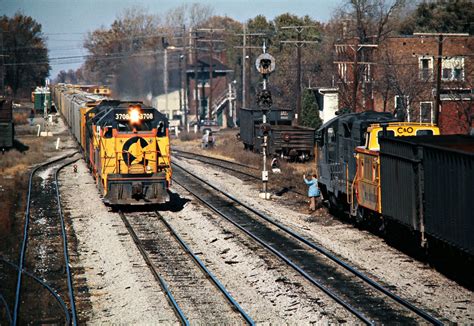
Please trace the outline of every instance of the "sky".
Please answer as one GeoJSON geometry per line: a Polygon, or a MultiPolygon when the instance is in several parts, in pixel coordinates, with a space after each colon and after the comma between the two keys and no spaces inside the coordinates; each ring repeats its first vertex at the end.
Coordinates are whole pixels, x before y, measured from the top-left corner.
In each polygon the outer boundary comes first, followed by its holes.
{"type": "MultiPolygon", "coordinates": [[[[102,26],[107,28],[125,9],[137,6],[145,9],[152,14],[162,14],[170,9],[186,3],[190,4],[195,2],[213,6],[216,15],[225,15],[242,22],[261,13],[271,20],[280,14],[288,12],[301,16],[308,15],[314,19],[325,23],[332,17],[332,12],[342,4],[344,0],[210,0],[192,1],[170,0],[0,0],[0,15],[12,16],[18,11],[30,16],[42,25],[44,35],[47,37],[47,43],[50,58],[65,57],[87,55],[87,51],[82,46],[83,40],[86,34],[102,26]]],[[[76,69],[80,67],[82,59],[73,58],[61,60],[51,60],[52,69],[50,75],[53,80],[61,70],[76,69]]]]}

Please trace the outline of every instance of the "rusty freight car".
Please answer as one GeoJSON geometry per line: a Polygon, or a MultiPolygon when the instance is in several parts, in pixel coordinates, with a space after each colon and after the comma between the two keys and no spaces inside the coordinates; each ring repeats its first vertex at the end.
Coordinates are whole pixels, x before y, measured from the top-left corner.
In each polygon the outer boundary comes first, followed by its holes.
{"type": "Polygon", "coordinates": [[[0,150],[3,151],[12,147],[13,147],[14,131],[13,117],[12,110],[12,101],[8,99],[0,97],[0,150]]]}
{"type": "MultiPolygon", "coordinates": [[[[275,155],[292,160],[306,161],[314,155],[315,135],[315,129],[301,126],[292,126],[293,114],[293,110],[285,109],[272,108],[267,114],[267,122],[271,127],[269,134],[268,150],[270,155],[275,155]]],[[[244,148],[259,152],[261,151],[262,133],[261,129],[263,121],[262,111],[254,109],[241,109],[239,117],[240,125],[240,137],[244,145],[244,148]]]]}

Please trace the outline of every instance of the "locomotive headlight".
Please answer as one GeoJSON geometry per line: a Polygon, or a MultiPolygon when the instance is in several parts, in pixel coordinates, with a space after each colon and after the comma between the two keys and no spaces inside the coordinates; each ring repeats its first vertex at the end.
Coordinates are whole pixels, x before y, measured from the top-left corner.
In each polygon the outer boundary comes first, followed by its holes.
{"type": "Polygon", "coordinates": [[[130,121],[133,124],[138,124],[140,121],[140,113],[138,109],[134,108],[129,111],[130,121]]]}
{"type": "Polygon", "coordinates": [[[146,171],[149,172],[153,171],[152,170],[152,167],[148,165],[146,167],[146,171]]]}

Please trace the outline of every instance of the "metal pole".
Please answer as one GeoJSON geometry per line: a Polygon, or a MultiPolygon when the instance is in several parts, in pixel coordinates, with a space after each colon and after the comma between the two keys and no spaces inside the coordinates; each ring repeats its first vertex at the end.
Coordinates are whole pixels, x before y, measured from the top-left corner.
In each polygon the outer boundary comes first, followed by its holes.
{"type": "MultiPolygon", "coordinates": [[[[250,109],[250,94],[251,74],[251,54],[252,50],[249,46],[248,53],[248,60],[246,60],[246,68],[247,72],[246,83],[246,102],[249,106],[250,109]]],[[[249,45],[251,45],[251,36],[249,36],[249,45]]]]}
{"type": "Polygon", "coordinates": [[[1,89],[0,90],[0,95],[5,95],[4,93],[5,89],[4,84],[5,71],[4,52],[3,32],[4,31],[0,31],[0,40],[1,52],[0,56],[2,69],[1,71],[0,80],[1,84],[0,85],[1,89]]]}
{"type": "Polygon", "coordinates": [[[353,105],[352,112],[356,112],[357,108],[357,99],[358,79],[358,46],[357,43],[354,47],[354,56],[353,75],[353,90],[352,99],[353,105]]]}
{"type": "MultiPolygon", "coordinates": [[[[297,43],[297,70],[296,83],[297,81],[296,90],[296,111],[297,117],[296,121],[297,125],[300,125],[301,121],[301,47],[300,43],[297,43]]],[[[301,34],[302,30],[296,30],[298,31],[297,38],[298,42],[302,41],[301,40],[301,34]]]]}
{"type": "Polygon", "coordinates": [[[196,117],[196,123],[199,129],[200,124],[199,119],[199,109],[198,88],[198,67],[197,46],[197,33],[198,32],[194,31],[195,35],[194,36],[194,90],[196,117]]]}
{"type": "Polygon", "coordinates": [[[443,42],[443,34],[438,35],[438,46],[437,67],[436,88],[435,100],[434,111],[434,115],[433,119],[435,124],[438,125],[439,123],[440,101],[441,80],[442,64],[443,42]]]}
{"type": "Polygon", "coordinates": [[[179,90],[178,88],[179,96],[179,109],[180,113],[183,112],[183,108],[182,91],[182,61],[184,57],[183,55],[180,55],[178,64],[179,76],[179,90]]]}
{"type": "MultiPolygon", "coordinates": [[[[266,160],[267,150],[266,152],[267,146],[268,136],[264,134],[262,148],[263,156],[263,160],[262,179],[262,183],[264,198],[267,199],[268,181],[268,173],[266,167],[266,160]]],[[[266,115],[264,112],[262,119],[263,124],[267,123],[266,115]]],[[[264,80],[266,79],[265,77],[264,80]]]]}
{"type": "Polygon", "coordinates": [[[246,46],[246,34],[247,28],[246,24],[244,24],[243,29],[243,38],[242,59],[242,107],[246,109],[247,104],[246,97],[246,46]]]}
{"type": "Polygon", "coordinates": [[[163,78],[164,78],[163,82],[165,95],[165,112],[168,113],[168,66],[167,62],[168,60],[167,53],[167,49],[165,46],[164,53],[164,74],[163,78]]]}
{"type": "Polygon", "coordinates": [[[213,82],[212,84],[213,76],[213,32],[211,29],[210,48],[209,68],[209,88],[208,107],[208,119],[212,121],[212,107],[213,109],[212,102],[212,92],[213,82]]]}
{"type": "Polygon", "coordinates": [[[183,99],[184,120],[184,122],[183,120],[185,130],[187,131],[187,126],[188,122],[187,115],[187,107],[188,87],[187,68],[188,54],[187,52],[185,34],[186,36],[186,29],[184,25],[183,26],[183,45],[184,65],[184,76],[183,99]]]}

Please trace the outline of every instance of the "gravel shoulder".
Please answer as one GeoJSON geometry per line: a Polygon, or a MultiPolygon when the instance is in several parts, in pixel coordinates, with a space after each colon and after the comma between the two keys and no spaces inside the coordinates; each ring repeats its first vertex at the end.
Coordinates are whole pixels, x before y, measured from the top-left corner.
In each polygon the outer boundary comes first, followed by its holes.
{"type": "Polygon", "coordinates": [[[74,173],[71,167],[65,169],[61,174],[60,178],[63,207],[69,218],[69,225],[73,228],[77,242],[77,253],[72,260],[73,274],[87,283],[91,308],[83,318],[92,323],[127,323],[177,324],[178,320],[162,291],[150,272],[117,213],[111,213],[102,202],[95,184],[83,160],[77,162],[78,172],[74,173]]]}
{"type": "Polygon", "coordinates": [[[195,171],[193,172],[221,189],[246,202],[315,242],[321,244],[362,271],[374,277],[383,284],[390,285],[394,292],[413,303],[419,305],[444,320],[465,324],[474,322],[474,297],[472,292],[452,281],[428,266],[413,259],[388,245],[380,238],[365,231],[362,231],[333,219],[329,221],[326,216],[321,216],[317,213],[309,216],[298,212],[301,208],[290,209],[280,205],[285,199],[274,199],[267,201],[258,198],[259,189],[242,181],[194,160],[174,160],[195,171]]]}
{"type": "Polygon", "coordinates": [[[179,233],[180,235],[239,303],[246,312],[259,324],[281,324],[282,322],[292,324],[305,324],[337,322],[341,323],[346,322],[355,323],[357,320],[295,272],[250,239],[230,223],[217,216],[187,194],[187,191],[176,185],[172,188],[191,201],[178,213],[168,212],[160,212],[179,233]]]}

